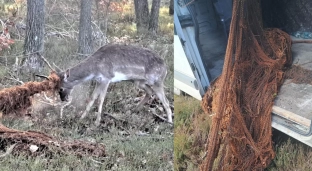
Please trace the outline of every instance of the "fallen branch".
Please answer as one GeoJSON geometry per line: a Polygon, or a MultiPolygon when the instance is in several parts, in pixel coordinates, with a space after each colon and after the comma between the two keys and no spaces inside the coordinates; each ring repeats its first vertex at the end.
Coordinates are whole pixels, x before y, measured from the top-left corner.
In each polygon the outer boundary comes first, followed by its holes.
{"type": "Polygon", "coordinates": [[[48,67],[52,70],[50,71],[54,71],[54,69],[46,59],[47,58],[45,58],[39,53],[36,54],[48,65],[48,67]]]}
{"type": "Polygon", "coordinates": [[[14,143],[14,146],[10,146],[7,150],[5,154],[1,155],[3,157],[11,153],[14,154],[25,153],[31,156],[36,156],[44,154],[47,155],[52,156],[55,154],[62,154],[67,153],[82,157],[83,156],[105,157],[105,145],[98,143],[92,143],[80,141],[61,141],[46,134],[40,132],[32,131],[21,131],[13,129],[8,128],[1,124],[0,125],[0,137],[1,147],[4,147],[14,143]],[[34,151],[31,151],[30,148],[31,145],[40,147],[34,151]]]}
{"type": "Polygon", "coordinates": [[[7,77],[5,76],[6,79],[12,80],[17,82],[22,85],[24,84],[24,82],[14,78],[7,77]]]}
{"type": "Polygon", "coordinates": [[[6,157],[7,155],[11,154],[13,150],[16,145],[17,144],[14,144],[12,145],[8,148],[4,154],[0,155],[0,158],[6,157]]]}
{"type": "Polygon", "coordinates": [[[122,120],[115,117],[110,114],[111,113],[104,112],[104,116],[108,116],[110,118],[115,120],[119,122],[123,122],[122,123],[127,121],[123,120],[122,120]]]}

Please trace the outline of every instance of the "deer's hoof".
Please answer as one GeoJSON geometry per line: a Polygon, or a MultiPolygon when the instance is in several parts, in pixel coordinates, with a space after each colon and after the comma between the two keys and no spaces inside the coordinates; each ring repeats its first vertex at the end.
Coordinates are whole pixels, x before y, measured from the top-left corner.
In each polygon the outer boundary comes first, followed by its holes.
{"type": "Polygon", "coordinates": [[[97,127],[100,126],[100,120],[96,120],[95,123],[96,128],[97,127]]]}
{"type": "Polygon", "coordinates": [[[174,124],[173,123],[173,122],[171,118],[169,120],[168,118],[168,123],[174,124]]]}
{"type": "Polygon", "coordinates": [[[86,113],[83,113],[81,117],[80,116],[80,120],[84,119],[86,117],[86,113]]]}

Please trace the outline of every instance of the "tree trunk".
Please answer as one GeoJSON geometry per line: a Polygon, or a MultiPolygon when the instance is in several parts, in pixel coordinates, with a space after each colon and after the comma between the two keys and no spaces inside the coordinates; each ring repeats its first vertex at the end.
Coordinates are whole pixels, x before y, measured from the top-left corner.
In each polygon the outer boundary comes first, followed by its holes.
{"type": "Polygon", "coordinates": [[[108,26],[109,12],[109,8],[112,0],[106,0],[104,1],[104,5],[99,2],[101,2],[104,0],[96,0],[96,11],[97,17],[98,29],[102,30],[101,35],[99,35],[97,34],[98,37],[96,37],[97,41],[92,43],[97,44],[94,46],[100,46],[100,47],[106,44],[107,42],[107,34],[108,26]]]}
{"type": "Polygon", "coordinates": [[[148,28],[149,21],[149,17],[148,2],[147,0],[134,0],[135,9],[136,21],[137,33],[142,34],[146,33],[148,28]]]}
{"type": "Polygon", "coordinates": [[[169,9],[169,14],[172,15],[174,14],[174,0],[170,0],[169,9]]]}
{"type": "Polygon", "coordinates": [[[87,55],[92,53],[93,51],[92,34],[91,19],[92,12],[91,14],[92,3],[92,0],[81,0],[80,22],[79,25],[78,52],[79,54],[83,55],[87,55]]]}
{"type": "Polygon", "coordinates": [[[160,6],[160,1],[162,0],[153,0],[152,3],[151,16],[150,14],[149,21],[149,29],[148,27],[149,32],[153,35],[156,35],[158,27],[159,10],[160,6]]]}
{"type": "Polygon", "coordinates": [[[34,77],[35,73],[41,72],[41,71],[43,67],[43,62],[39,57],[37,53],[41,54],[42,55],[44,51],[44,35],[45,31],[44,27],[45,21],[44,15],[45,17],[45,1],[43,0],[27,0],[27,9],[26,30],[26,34],[24,46],[24,54],[25,56],[22,62],[22,65],[26,71],[27,71],[31,73],[31,80],[34,80],[34,77]]]}
{"type": "Polygon", "coordinates": [[[107,41],[107,34],[108,26],[109,12],[108,14],[110,3],[111,1],[109,0],[105,8],[104,15],[105,15],[104,18],[103,29],[103,33],[105,37],[105,44],[107,41]]]}

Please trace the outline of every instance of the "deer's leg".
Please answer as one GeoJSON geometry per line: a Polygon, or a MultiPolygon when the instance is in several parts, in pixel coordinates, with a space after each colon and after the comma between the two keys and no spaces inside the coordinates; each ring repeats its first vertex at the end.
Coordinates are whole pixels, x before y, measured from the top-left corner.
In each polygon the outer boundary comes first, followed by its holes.
{"type": "Polygon", "coordinates": [[[85,110],[82,115],[80,119],[84,119],[89,112],[95,101],[98,97],[100,92],[100,86],[97,85],[92,94],[91,99],[87,105],[85,110]]]}
{"type": "Polygon", "coordinates": [[[144,104],[148,101],[150,97],[153,93],[153,91],[151,87],[148,85],[144,83],[146,82],[140,81],[135,81],[136,86],[142,89],[146,92],[145,96],[138,104],[136,108],[136,110],[138,110],[142,108],[144,104]]]}
{"type": "Polygon", "coordinates": [[[162,103],[164,107],[167,114],[168,120],[168,122],[172,123],[172,112],[170,108],[169,102],[165,95],[163,85],[154,85],[153,88],[154,91],[162,103]]]}
{"type": "Polygon", "coordinates": [[[109,84],[109,82],[103,82],[105,83],[101,83],[100,87],[99,85],[100,97],[99,95],[100,99],[99,105],[98,107],[97,118],[95,122],[95,125],[98,126],[100,125],[101,117],[103,103],[106,95],[109,84]]]}

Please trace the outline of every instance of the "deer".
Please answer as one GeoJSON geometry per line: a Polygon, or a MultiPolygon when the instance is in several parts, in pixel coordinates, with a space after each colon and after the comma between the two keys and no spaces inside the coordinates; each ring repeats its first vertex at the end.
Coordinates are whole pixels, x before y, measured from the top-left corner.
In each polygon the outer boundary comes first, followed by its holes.
{"type": "Polygon", "coordinates": [[[136,110],[140,110],[153,94],[157,96],[161,102],[167,114],[167,121],[172,124],[172,113],[169,102],[165,95],[164,88],[164,81],[167,74],[167,68],[163,59],[157,54],[149,49],[138,47],[131,45],[126,45],[110,44],[102,47],[85,59],[76,65],[63,71],[56,67],[56,72],[61,81],[60,83],[59,94],[61,101],[68,101],[71,93],[74,87],[79,84],[90,80],[94,80],[98,83],[93,92],[84,112],[81,115],[80,119],[84,119],[88,114],[96,99],[100,100],[99,102],[95,124],[96,126],[100,125],[102,109],[109,84],[122,81],[132,81],[135,85],[137,87],[145,91],[145,97],[136,105],[136,110]]]}

